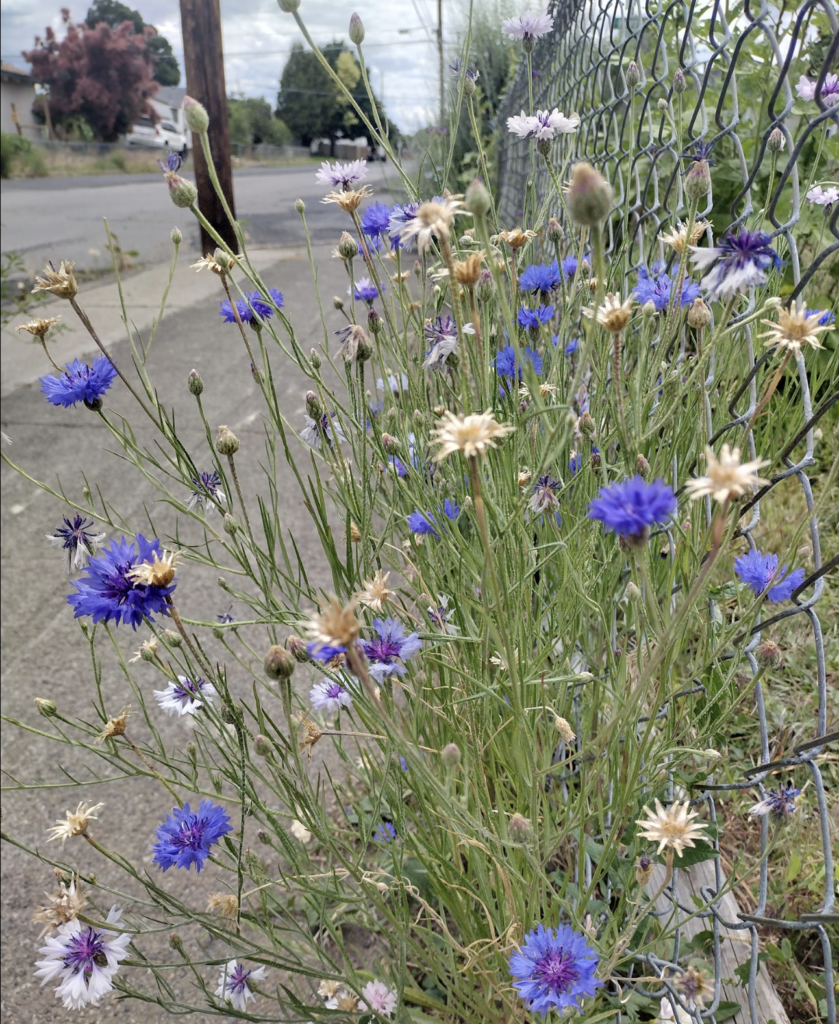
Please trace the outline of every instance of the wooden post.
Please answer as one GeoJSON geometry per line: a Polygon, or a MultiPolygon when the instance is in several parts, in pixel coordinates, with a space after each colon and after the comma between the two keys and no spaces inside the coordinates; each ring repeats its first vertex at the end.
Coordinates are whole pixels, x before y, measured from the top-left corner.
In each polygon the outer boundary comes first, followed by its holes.
{"type": "MultiPolygon", "coordinates": [[[[232,175],[228,109],[225,84],[220,8],[220,0],[180,0],[187,93],[205,106],[209,117],[209,142],[221,187],[231,211],[235,217],[232,175]]],[[[193,132],[193,158],[199,209],[216,231],[235,252],[238,248],[234,230],[213,187],[199,137],[193,132]]],[[[201,232],[202,253],[212,252],[218,245],[202,227],[201,232]]]]}

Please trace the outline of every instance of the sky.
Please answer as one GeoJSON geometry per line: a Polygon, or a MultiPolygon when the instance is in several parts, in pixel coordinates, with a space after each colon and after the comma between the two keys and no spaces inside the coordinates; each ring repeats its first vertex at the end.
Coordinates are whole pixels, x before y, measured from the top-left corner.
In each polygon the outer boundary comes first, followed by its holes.
{"type": "MultiPolygon", "coordinates": [[[[433,121],[438,101],[438,67],[435,35],[436,0],[356,0],[366,31],[364,51],[373,89],[385,103],[389,116],[407,133],[433,121]]],[[[275,0],[221,0],[227,93],[262,97],[275,106],[280,74],[293,42],[303,40],[291,15],[283,13],[275,0]]],[[[71,0],[35,0],[3,0],[0,18],[2,61],[26,68],[20,50],[32,48],[34,39],[50,23],[60,39],[63,33],[59,8],[69,5],[74,20],[84,20],[89,4],[86,0],[75,6],[71,0]]],[[[301,0],[300,14],[315,42],[324,43],[337,36],[348,42],[348,23],[352,8],[331,0],[301,0]]],[[[126,0],[129,6],[140,11],[143,18],[170,41],[183,71],[181,31],[178,0],[126,0]]],[[[461,10],[461,0],[444,0],[444,41],[454,43],[461,10]]]]}

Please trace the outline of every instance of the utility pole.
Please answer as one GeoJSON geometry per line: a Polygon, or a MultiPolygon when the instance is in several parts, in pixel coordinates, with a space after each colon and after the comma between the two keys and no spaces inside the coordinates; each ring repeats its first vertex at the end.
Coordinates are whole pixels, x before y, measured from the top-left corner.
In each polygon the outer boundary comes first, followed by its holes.
{"type": "MultiPolygon", "coordinates": [[[[231,211],[235,215],[233,192],[229,119],[225,83],[220,8],[220,0],[180,0],[186,82],[188,94],[204,105],[209,116],[209,142],[221,187],[231,211]]],[[[193,157],[199,209],[215,230],[235,252],[238,247],[235,232],[213,187],[199,137],[193,132],[193,157]]],[[[201,253],[213,252],[218,243],[201,227],[201,253]]]]}
{"type": "Polygon", "coordinates": [[[439,73],[440,127],[443,127],[445,120],[445,90],[444,67],[443,35],[442,18],[442,0],[437,0],[437,13],[438,17],[437,26],[437,45],[438,51],[439,73]]]}

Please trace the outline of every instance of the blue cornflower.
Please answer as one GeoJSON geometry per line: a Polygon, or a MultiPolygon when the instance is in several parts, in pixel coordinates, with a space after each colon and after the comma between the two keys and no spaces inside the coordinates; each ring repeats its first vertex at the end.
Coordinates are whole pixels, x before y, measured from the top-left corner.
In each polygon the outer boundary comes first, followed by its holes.
{"type": "MultiPolygon", "coordinates": [[[[573,339],[564,346],[564,356],[569,357],[578,350],[580,338],[578,337],[573,339]]],[[[559,335],[553,335],[552,340],[553,347],[556,349],[559,344],[559,335]]]]}
{"type": "Polygon", "coordinates": [[[117,626],[122,621],[136,629],[146,616],[153,621],[153,612],[168,615],[166,599],[175,590],[175,580],[169,586],[157,586],[140,582],[134,576],[134,571],[143,565],[158,562],[163,554],[158,540],[147,541],[142,535],[136,534],[137,547],[123,536],[118,543],[114,539],[98,558],[91,558],[84,570],[88,578],[71,583],[77,592],[69,594],[67,600],[74,608],[74,617],[90,615],[95,623],[113,621],[117,626]]]}
{"type": "MultiPolygon", "coordinates": [[[[582,468],[582,456],[578,452],[574,451],[571,454],[569,461],[569,469],[572,475],[576,475],[578,471],[582,468]]],[[[592,446],[591,450],[592,454],[599,454],[599,448],[596,446],[592,446]]]]}
{"type": "MultiPolygon", "coordinates": [[[[366,276],[360,278],[355,282],[354,289],[348,289],[348,294],[352,290],[354,297],[356,301],[363,301],[371,304],[380,294],[379,288],[366,276]]],[[[381,288],[382,294],[386,288],[382,283],[381,288]]]]}
{"type": "Polygon", "coordinates": [[[547,298],[552,291],[559,287],[560,281],[560,272],[557,259],[548,264],[532,264],[525,268],[519,276],[519,290],[529,292],[539,292],[542,298],[547,298]]]}
{"type": "MultiPolygon", "coordinates": [[[[662,261],[656,261],[649,272],[646,268],[639,269],[638,282],[634,294],[639,304],[643,306],[649,301],[653,302],[657,312],[661,312],[667,308],[675,291],[676,283],[666,272],[665,268],[666,264],[662,261]]],[[[700,297],[700,288],[693,280],[686,278],[683,282],[680,304],[683,306],[692,305],[695,299],[700,297]]]]}
{"type": "MultiPolygon", "coordinates": [[[[247,293],[245,298],[235,299],[235,305],[239,315],[239,319],[244,323],[250,323],[254,321],[254,313],[262,320],[270,318],[274,311],[274,306],[281,309],[284,304],[284,298],[281,292],[275,288],[271,288],[268,293],[274,303],[273,307],[257,290],[247,293]]],[[[220,305],[219,314],[226,323],[236,323],[236,317],[230,301],[225,299],[220,305]]]]}
{"type": "Polygon", "coordinates": [[[583,997],[596,995],[596,989],[604,984],[593,975],[600,959],[597,952],[588,945],[584,937],[566,925],[561,925],[556,929],[546,929],[541,923],[525,936],[524,945],[510,956],[509,969],[519,995],[525,1002],[529,1011],[546,1016],[551,1009],[556,1009],[562,1014],[567,1007],[576,1008],[583,997]]]}
{"type": "Polygon", "coordinates": [[[369,205],[365,210],[361,220],[361,224],[364,234],[373,239],[379,239],[388,232],[391,211],[388,206],[378,201],[369,205]]]}
{"type": "Polygon", "coordinates": [[[633,478],[601,488],[598,497],[589,504],[589,518],[601,520],[607,530],[614,532],[629,543],[641,543],[645,541],[652,526],[666,522],[678,506],[672,489],[661,479],[648,483],[637,473],[633,478]]]}
{"type": "Polygon", "coordinates": [[[774,554],[764,555],[758,550],[751,550],[746,554],[735,559],[734,566],[736,574],[758,597],[768,590],[767,600],[773,604],[788,600],[805,578],[805,569],[797,569],[786,576],[786,563],[778,570],[778,556],[774,554]]]}
{"type": "Polygon", "coordinates": [[[554,305],[541,305],[536,309],[532,310],[522,307],[518,310],[517,319],[519,325],[523,327],[534,329],[538,329],[541,325],[549,322],[553,316],[554,312],[554,305]]]}
{"type": "Polygon", "coordinates": [[[110,387],[117,374],[116,369],[108,358],[104,355],[96,357],[91,367],[77,359],[66,365],[66,371],[59,376],[48,376],[40,378],[41,390],[51,404],[67,408],[83,402],[90,407],[95,405],[110,387]]]}
{"type": "Polygon", "coordinates": [[[172,813],[156,830],[157,843],[153,845],[154,861],[164,872],[173,866],[189,869],[194,864],[198,874],[209,855],[211,847],[232,830],[229,817],[224,808],[205,799],[201,801],[198,812],[193,812],[188,802],[181,808],[174,808],[172,813]]]}
{"type": "MultiPolygon", "coordinates": [[[[407,516],[408,526],[412,532],[421,535],[430,535],[438,539],[437,523],[434,514],[415,511],[407,516]]],[[[441,510],[449,520],[453,521],[457,519],[461,510],[459,506],[454,504],[447,498],[441,510]]]]}
{"type": "MultiPolygon", "coordinates": [[[[560,269],[563,277],[566,281],[575,277],[578,269],[578,260],[576,256],[571,255],[563,259],[560,264],[560,269]]],[[[587,259],[583,259],[583,267],[588,267],[589,263],[587,259]]]]}
{"type": "Polygon", "coordinates": [[[361,645],[370,663],[370,674],[380,682],[384,677],[395,674],[400,676],[405,675],[407,670],[401,662],[409,661],[423,646],[418,634],[414,632],[405,637],[405,626],[391,616],[383,620],[379,618],[373,619],[373,627],[378,635],[370,640],[361,639],[361,645]]]}
{"type": "Polygon", "coordinates": [[[785,787],[779,787],[768,791],[767,796],[752,807],[749,813],[755,816],[765,816],[770,815],[779,821],[784,819],[796,811],[799,798],[801,794],[801,790],[793,786],[792,782],[788,782],[785,787]]]}
{"type": "Polygon", "coordinates": [[[398,759],[399,760],[400,766],[403,772],[408,773],[409,769],[408,763],[404,757],[400,755],[398,759]]]}
{"type": "Polygon", "coordinates": [[[721,239],[716,247],[705,249],[691,245],[691,260],[699,269],[711,268],[699,284],[711,300],[728,299],[745,292],[753,286],[763,286],[766,282],[766,271],[771,267],[780,268],[784,263],[770,243],[769,234],[742,228],[738,231],[729,233],[721,239]]]}
{"type": "MultiPolygon", "coordinates": [[[[493,363],[497,375],[511,380],[521,381],[522,377],[522,363],[517,360],[514,347],[508,344],[498,351],[493,363]]],[[[521,350],[524,356],[531,361],[535,374],[543,373],[543,361],[541,356],[534,350],[529,347],[525,347],[521,350]]]]}
{"type": "Polygon", "coordinates": [[[835,322],[835,313],[831,310],[807,309],[805,315],[807,318],[815,316],[819,316],[818,326],[828,326],[835,322]]]}
{"type": "Polygon", "coordinates": [[[395,242],[394,248],[401,247],[408,251],[413,251],[414,245],[413,239],[409,238],[403,242],[400,237],[400,232],[415,216],[421,204],[417,202],[411,202],[403,205],[397,204],[391,209],[388,227],[388,232],[395,242]]]}
{"type": "Polygon", "coordinates": [[[197,478],[193,478],[192,482],[194,490],[187,502],[187,507],[190,511],[197,507],[201,507],[208,513],[213,511],[218,504],[225,504],[226,496],[221,486],[221,478],[216,470],[211,472],[202,471],[197,478]]]}
{"type": "Polygon", "coordinates": [[[65,516],[63,520],[65,525],[58,527],[52,535],[45,536],[54,546],[62,547],[66,573],[81,570],[86,562],[101,545],[106,535],[102,533],[94,533],[91,528],[95,526],[94,520],[76,514],[72,521],[65,516]]]}
{"type": "Polygon", "coordinates": [[[171,151],[167,154],[165,162],[159,159],[157,161],[162,170],[169,173],[175,173],[180,170],[184,159],[176,152],[171,151]]]}
{"type": "Polygon", "coordinates": [[[391,822],[381,822],[372,834],[373,841],[383,843],[390,843],[396,840],[397,834],[395,827],[391,822]]]}
{"type": "Polygon", "coordinates": [[[399,478],[403,478],[407,475],[408,470],[404,463],[396,456],[390,456],[388,459],[389,466],[395,470],[399,478]]]}

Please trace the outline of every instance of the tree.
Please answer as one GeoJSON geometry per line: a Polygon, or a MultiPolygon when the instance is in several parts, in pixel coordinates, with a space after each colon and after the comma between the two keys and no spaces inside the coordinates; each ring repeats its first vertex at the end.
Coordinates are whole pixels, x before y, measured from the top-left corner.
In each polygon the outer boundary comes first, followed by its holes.
{"type": "MultiPolygon", "coordinates": [[[[287,124],[292,133],[305,146],[315,138],[324,137],[331,139],[363,132],[364,127],[353,106],[312,52],[304,50],[301,44],[295,43],[281,76],[276,112],[278,117],[287,124]]],[[[353,55],[342,41],[334,40],[322,48],[322,52],[340,79],[350,91],[356,102],[370,122],[375,124],[372,104],[361,79],[361,70],[353,55]]],[[[377,100],[377,105],[383,124],[387,124],[393,134],[397,130],[387,120],[382,104],[377,100]]]]}
{"type": "Polygon", "coordinates": [[[66,130],[81,121],[88,126],[94,137],[107,142],[114,142],[142,116],[155,116],[147,101],[159,88],[153,77],[153,65],[147,44],[151,31],[148,27],[138,34],[131,19],[125,20],[115,28],[101,21],[92,30],[86,23],[72,24],[68,10],[62,9],[62,15],[68,32],[60,42],[51,26],[46,28],[44,39],[36,38],[34,49],[22,55],[32,64],[33,77],[48,88],[47,100],[53,125],[66,130]]]}
{"type": "Polygon", "coordinates": [[[176,86],[180,83],[181,72],[169,41],[157,32],[154,26],[146,24],[140,12],[132,9],[118,0],[95,0],[88,11],[85,22],[89,28],[93,29],[101,22],[115,28],[127,20],[133,23],[135,34],[143,34],[145,29],[152,29],[154,34],[146,41],[151,55],[154,68],[154,80],[165,86],[176,86]]]}
{"type": "Polygon", "coordinates": [[[245,145],[266,144],[281,146],[291,143],[291,133],[287,125],[275,116],[270,104],[262,98],[247,98],[241,97],[228,97],[228,105],[230,117],[230,131],[231,141],[245,145]]]}

